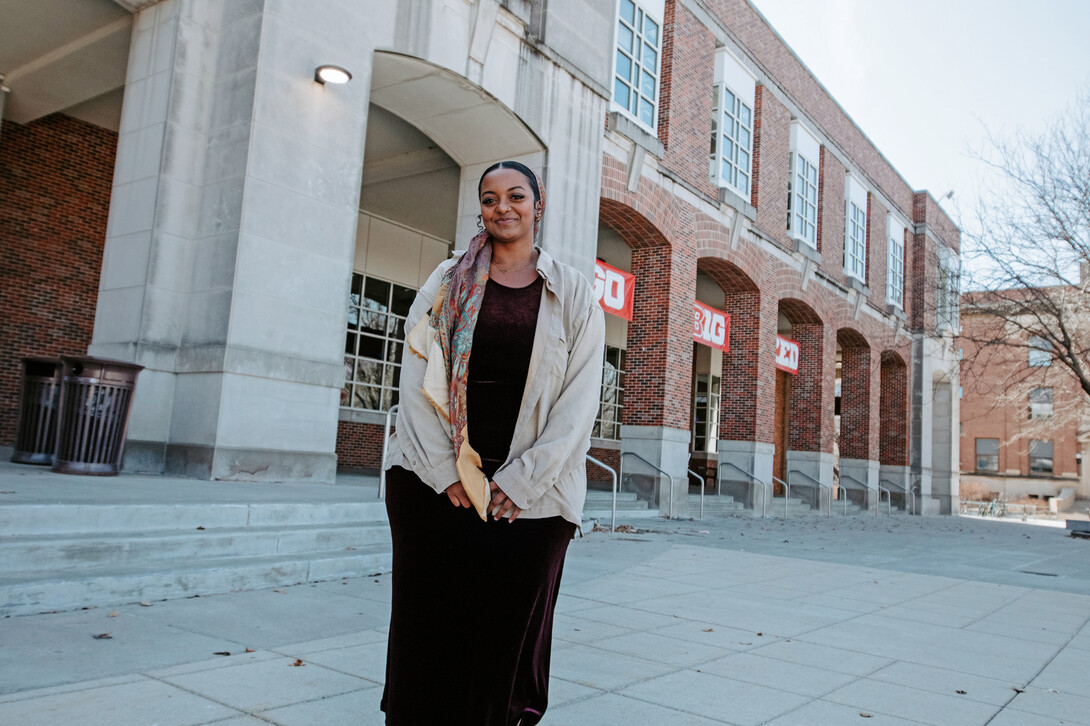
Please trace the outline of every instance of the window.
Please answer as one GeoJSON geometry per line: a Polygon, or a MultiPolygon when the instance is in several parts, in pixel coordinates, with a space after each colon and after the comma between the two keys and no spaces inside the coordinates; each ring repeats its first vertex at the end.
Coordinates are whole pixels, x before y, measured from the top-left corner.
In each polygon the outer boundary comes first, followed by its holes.
{"type": "Polygon", "coordinates": [[[845,226],[844,269],[847,275],[865,283],[866,277],[867,193],[863,186],[849,174],[847,183],[845,226]]]}
{"type": "Polygon", "coordinates": [[[887,285],[887,302],[903,309],[904,275],[904,244],[905,226],[898,221],[893,215],[888,215],[887,220],[888,254],[887,285]]]}
{"type": "Polygon", "coordinates": [[[945,247],[940,247],[938,253],[938,281],[936,293],[936,325],[940,330],[945,328],[956,332],[959,322],[959,306],[960,264],[957,254],[945,247]]]}
{"type": "Polygon", "coordinates": [[[1033,335],[1029,340],[1030,349],[1029,352],[1028,365],[1032,367],[1050,367],[1052,359],[1052,348],[1051,344],[1047,339],[1033,335]]]}
{"type": "Polygon", "coordinates": [[[625,351],[618,347],[606,345],[600,399],[600,408],[592,432],[592,437],[607,439],[620,440],[621,415],[623,408],[625,365],[625,351]]]}
{"type": "Polygon", "coordinates": [[[1031,440],[1029,448],[1029,466],[1030,474],[1053,474],[1053,453],[1054,449],[1052,441],[1031,440]]]}
{"type": "Polygon", "coordinates": [[[720,376],[709,374],[696,374],[693,391],[693,405],[692,448],[694,452],[715,453],[717,449],[720,397],[720,376]]]}
{"type": "Polygon", "coordinates": [[[1050,387],[1039,387],[1031,390],[1029,394],[1030,414],[1031,419],[1048,417],[1053,415],[1053,389],[1050,387]]]}
{"type": "Polygon", "coordinates": [[[788,228],[790,235],[816,249],[816,232],[818,167],[820,155],[820,143],[796,120],[791,126],[791,170],[788,187],[788,228]]]}
{"type": "Polygon", "coordinates": [[[999,444],[998,439],[990,438],[978,438],[975,440],[976,452],[976,471],[984,472],[989,471],[998,471],[999,466],[998,459],[998,448],[999,444]]]}
{"type": "Polygon", "coordinates": [[[352,277],[345,348],[345,383],[341,396],[341,406],[366,410],[385,411],[398,402],[398,394],[405,319],[416,293],[413,289],[360,274],[355,272],[352,277]]]}
{"type": "Polygon", "coordinates": [[[660,33],[660,24],[648,14],[642,6],[630,0],[619,0],[614,73],[613,101],[655,134],[655,129],[658,97],[660,33]]]}
{"type": "Polygon", "coordinates": [[[750,196],[753,119],[752,107],[755,94],[755,80],[736,59],[725,50],[721,50],[716,54],[715,83],[713,90],[713,112],[710,151],[710,172],[718,187],[730,188],[748,200],[750,196]]]}

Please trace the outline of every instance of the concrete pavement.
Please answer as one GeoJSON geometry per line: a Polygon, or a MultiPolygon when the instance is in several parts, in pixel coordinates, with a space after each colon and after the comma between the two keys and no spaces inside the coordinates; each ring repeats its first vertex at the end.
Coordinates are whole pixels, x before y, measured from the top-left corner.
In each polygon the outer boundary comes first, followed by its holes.
{"type": "MultiPolygon", "coordinates": [[[[1059,528],[961,518],[869,517],[635,522],[645,531],[589,534],[571,545],[556,623],[551,705],[543,723],[556,725],[669,724],[708,726],[715,724],[993,724],[998,726],[1090,723],[1090,542],[1071,539],[1059,528]]],[[[0,723],[21,726],[76,724],[112,726],[382,724],[379,709],[391,578],[380,576],[0,620],[0,723]]]]}

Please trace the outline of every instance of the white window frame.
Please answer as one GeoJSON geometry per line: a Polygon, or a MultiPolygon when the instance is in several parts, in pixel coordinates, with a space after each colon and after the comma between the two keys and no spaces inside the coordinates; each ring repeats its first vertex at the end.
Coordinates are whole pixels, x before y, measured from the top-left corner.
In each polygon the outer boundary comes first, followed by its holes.
{"type": "Polygon", "coordinates": [[[408,308],[417,291],[411,287],[359,271],[354,271],[350,293],[348,318],[346,322],[345,379],[341,396],[341,407],[360,410],[383,411],[398,403],[401,361],[405,335],[404,324],[408,308]],[[384,303],[365,296],[369,281],[390,286],[384,303]],[[378,347],[382,352],[378,355],[368,355],[363,349],[364,344],[378,347]],[[374,402],[373,396],[377,396],[377,408],[368,404],[374,402]],[[405,297],[397,299],[398,287],[405,297]],[[394,313],[395,304],[404,314],[394,313]]]}
{"type": "Polygon", "coordinates": [[[624,348],[607,344],[604,351],[603,378],[600,391],[600,404],[593,428],[592,437],[610,440],[620,440],[621,420],[624,403],[626,352],[624,348]]]}
{"type": "Polygon", "coordinates": [[[710,175],[717,187],[729,189],[747,200],[751,198],[752,183],[754,115],[756,80],[732,54],[724,48],[716,52],[713,94],[713,114],[712,135],[709,158],[710,175]]]}
{"type": "Polygon", "coordinates": [[[1029,393],[1029,419],[1036,419],[1051,417],[1054,413],[1054,389],[1050,386],[1043,386],[1031,389],[1029,393]]]}
{"type": "Polygon", "coordinates": [[[867,248],[867,191],[855,177],[848,173],[846,183],[844,233],[844,271],[847,276],[854,278],[865,284],[866,280],[867,248]]]}
{"type": "Polygon", "coordinates": [[[894,215],[890,214],[887,217],[887,269],[886,302],[904,310],[905,257],[905,241],[906,225],[902,223],[894,215]]]}
{"type": "Polygon", "coordinates": [[[611,108],[623,113],[653,135],[657,135],[657,125],[660,102],[663,29],[665,0],[617,0],[614,16],[615,20],[612,50],[612,65],[611,108]],[[628,48],[620,47],[622,32],[629,32],[633,34],[632,42],[628,48]],[[619,57],[623,57],[630,64],[628,78],[622,78],[619,57]],[[658,29],[652,45],[645,23],[646,18],[658,29]],[[623,105],[618,99],[618,87],[626,89],[629,103],[623,105]],[[647,54],[648,49],[653,52],[654,68],[649,70],[644,62],[651,59],[647,54]],[[632,23],[621,13],[632,6],[632,23]],[[645,105],[651,110],[649,123],[644,117],[642,111],[645,105]],[[646,93],[646,78],[652,79],[651,96],[646,93]]]}
{"type": "Polygon", "coordinates": [[[1033,367],[1050,367],[1052,360],[1052,344],[1046,339],[1039,336],[1031,336],[1029,339],[1028,366],[1033,367]]]}
{"type": "Polygon", "coordinates": [[[960,262],[958,255],[948,248],[940,245],[938,249],[938,262],[936,296],[936,328],[940,330],[947,329],[953,332],[957,332],[959,325],[959,310],[960,262]]]}
{"type": "Polygon", "coordinates": [[[788,226],[789,236],[816,249],[818,180],[820,167],[820,142],[799,121],[792,121],[790,133],[791,163],[791,174],[789,179],[788,210],[788,226]]]}
{"type": "Polygon", "coordinates": [[[692,390],[692,399],[691,446],[693,453],[704,453],[713,454],[717,452],[721,398],[722,393],[721,376],[713,373],[700,373],[695,375],[692,390]],[[702,423],[697,420],[700,414],[706,418],[702,423]],[[698,391],[701,383],[704,387],[704,391],[698,391]]]}

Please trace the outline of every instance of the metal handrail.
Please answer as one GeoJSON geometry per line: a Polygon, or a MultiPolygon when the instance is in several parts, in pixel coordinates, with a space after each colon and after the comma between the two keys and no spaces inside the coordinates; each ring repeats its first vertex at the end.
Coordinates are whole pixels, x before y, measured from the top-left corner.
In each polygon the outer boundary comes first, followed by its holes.
{"type": "MultiPolygon", "coordinates": [[[[848,480],[855,483],[859,489],[869,493],[869,488],[866,484],[855,478],[842,472],[840,474],[840,480],[848,480]]],[[[876,502],[875,514],[878,515],[878,506],[876,502]]],[[[846,512],[846,505],[845,510],[846,512]]]]}
{"type": "Polygon", "coordinates": [[[916,496],[911,487],[903,486],[893,481],[886,479],[881,479],[880,481],[886,484],[889,489],[897,488],[904,494],[911,497],[911,506],[909,509],[909,515],[915,515],[915,500],[916,496]]]}
{"type": "MultiPolygon", "coordinates": [[[[669,499],[669,509],[667,519],[673,519],[673,478],[668,472],[653,464],[635,452],[622,452],[620,456],[620,473],[622,483],[623,481],[623,456],[633,456],[652,468],[659,472],[668,478],[670,482],[669,499]]],[[[655,494],[661,494],[657,490],[655,494]]]]}
{"type": "Polygon", "coordinates": [[[380,472],[380,483],[378,497],[380,499],[384,499],[386,483],[386,466],[391,425],[393,416],[399,410],[399,404],[395,404],[388,409],[386,413],[380,472]]]}
{"type": "Polygon", "coordinates": [[[887,516],[891,516],[891,495],[889,490],[878,484],[878,500],[876,503],[875,513],[878,517],[880,508],[881,494],[884,490],[887,496],[887,516]]]}
{"type": "Polygon", "coordinates": [[[843,512],[844,516],[847,516],[847,508],[848,504],[847,487],[843,486],[838,486],[839,490],[842,495],[840,498],[843,500],[843,512]]]}
{"type": "Polygon", "coordinates": [[[790,490],[791,486],[789,482],[783,480],[773,475],[772,480],[774,483],[778,483],[785,488],[785,519],[788,519],[788,507],[790,495],[790,490]]]}
{"type": "Polygon", "coordinates": [[[698,473],[690,469],[687,469],[688,474],[696,478],[700,483],[700,513],[698,518],[702,520],[704,511],[705,481],[698,473]]]}
{"type": "MultiPolygon", "coordinates": [[[[771,489],[771,484],[763,481],[757,478],[751,473],[729,462],[720,462],[717,471],[717,495],[721,494],[721,482],[722,480],[721,473],[724,466],[732,468],[747,477],[753,482],[760,485],[766,489],[771,489]]],[[[767,497],[763,498],[762,517],[767,516],[768,499],[772,498],[769,490],[767,497]]]]}
{"type": "Polygon", "coordinates": [[[820,513],[820,493],[821,489],[827,489],[829,493],[830,509],[830,514],[832,509],[832,487],[823,483],[819,480],[799,470],[792,470],[788,472],[789,475],[797,475],[809,480],[818,486],[818,501],[819,515],[820,513]]]}
{"type": "Polygon", "coordinates": [[[587,454],[586,459],[603,469],[611,473],[612,479],[612,495],[611,532],[616,532],[616,512],[618,489],[618,475],[617,471],[591,455],[587,454]]]}

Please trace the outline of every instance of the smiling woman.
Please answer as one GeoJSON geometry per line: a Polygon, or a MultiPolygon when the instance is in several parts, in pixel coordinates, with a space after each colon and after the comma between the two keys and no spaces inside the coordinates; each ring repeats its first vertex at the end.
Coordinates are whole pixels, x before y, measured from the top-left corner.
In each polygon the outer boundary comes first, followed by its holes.
{"type": "Polygon", "coordinates": [[[507,161],[487,168],[478,185],[482,231],[471,240],[465,253],[440,265],[420,291],[406,318],[408,355],[403,356],[398,429],[390,444],[387,502],[393,545],[394,587],[383,707],[389,724],[445,723],[478,726],[538,723],[547,708],[553,614],[567,546],[575,530],[586,489],[585,457],[597,406],[602,367],[604,319],[586,278],[534,245],[546,200],[537,175],[520,163],[507,161]],[[420,673],[441,673],[421,698],[420,673]]]}

